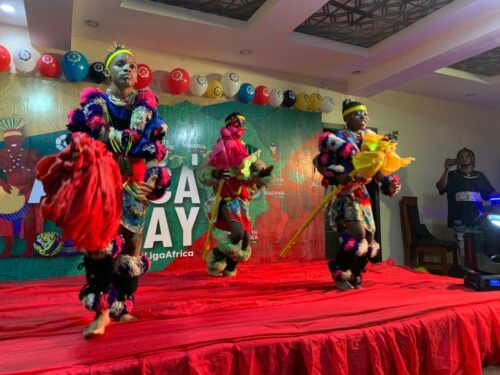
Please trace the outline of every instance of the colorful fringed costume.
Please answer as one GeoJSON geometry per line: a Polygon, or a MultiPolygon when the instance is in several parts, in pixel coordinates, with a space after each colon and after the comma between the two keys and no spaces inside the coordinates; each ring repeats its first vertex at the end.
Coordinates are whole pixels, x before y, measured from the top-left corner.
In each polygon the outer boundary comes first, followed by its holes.
{"type": "Polygon", "coordinates": [[[246,262],[252,253],[249,243],[252,222],[249,212],[249,201],[257,190],[261,189],[269,182],[272,166],[266,167],[264,163],[258,159],[260,151],[250,155],[241,139],[244,133],[244,115],[233,113],[226,118],[226,127],[220,128],[220,137],[216,142],[209,156],[208,164],[201,169],[198,179],[205,185],[215,187],[222,178],[219,204],[216,210],[218,218],[208,218],[215,221],[217,247],[208,254],[208,273],[214,276],[235,276],[237,262],[246,262]]]}
{"type": "Polygon", "coordinates": [[[142,233],[146,211],[147,199],[138,193],[138,186],[145,181],[155,181],[155,188],[147,198],[156,199],[162,196],[170,183],[170,174],[167,168],[159,166],[166,156],[166,151],[161,142],[167,127],[157,113],[157,98],[151,90],[136,91],[124,101],[111,96],[110,91],[104,92],[96,88],[87,88],[81,93],[80,100],[81,107],[70,111],[68,128],[71,133],[68,137],[68,147],[59,154],[43,158],[37,166],[37,177],[42,181],[46,194],[42,204],[43,213],[62,229],[63,238],[72,240],[75,247],[83,252],[87,283],[81,290],[80,298],[87,308],[98,313],[109,309],[111,318],[118,319],[123,315],[130,313],[134,299],[133,295],[138,285],[138,278],[150,269],[150,262],[145,254],[135,255],[122,253],[124,232],[142,233]]]}
{"type": "MultiPolygon", "coordinates": [[[[348,290],[360,285],[362,278],[362,274],[369,259],[376,256],[380,248],[379,244],[374,240],[374,234],[376,229],[369,194],[365,185],[370,180],[362,178],[357,180],[349,182],[332,203],[329,212],[331,225],[339,232],[340,249],[337,254],[335,260],[330,260],[328,265],[333,278],[339,288],[348,290]],[[349,223],[360,222],[357,236],[348,230],[349,223]]],[[[328,189],[340,184],[337,177],[349,175],[355,168],[353,157],[362,151],[363,137],[376,134],[370,130],[366,128],[367,118],[365,106],[357,102],[345,101],[343,111],[344,118],[348,125],[346,129],[337,131],[326,131],[319,137],[319,154],[314,158],[313,163],[323,176],[322,185],[328,189]],[[349,118],[348,115],[357,116],[357,111],[361,112],[358,119],[349,118]],[[351,125],[350,121],[358,123],[364,125],[351,125]]],[[[385,175],[378,173],[372,176],[381,183],[381,190],[383,194],[391,196],[398,192],[392,189],[400,186],[399,178],[394,174],[385,175]]]]}

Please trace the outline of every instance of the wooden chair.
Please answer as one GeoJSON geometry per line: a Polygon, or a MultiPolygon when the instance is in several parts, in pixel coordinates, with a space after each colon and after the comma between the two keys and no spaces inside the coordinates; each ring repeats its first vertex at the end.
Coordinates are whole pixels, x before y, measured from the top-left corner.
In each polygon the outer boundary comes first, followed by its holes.
{"type": "Polygon", "coordinates": [[[401,221],[403,238],[403,242],[405,253],[405,264],[410,267],[424,267],[435,273],[445,275],[449,275],[448,254],[452,252],[453,266],[458,271],[458,253],[457,245],[451,241],[441,240],[432,235],[427,229],[425,225],[421,224],[418,207],[417,197],[402,197],[400,203],[401,221]],[[428,261],[429,257],[437,258],[437,261],[428,261]]]}

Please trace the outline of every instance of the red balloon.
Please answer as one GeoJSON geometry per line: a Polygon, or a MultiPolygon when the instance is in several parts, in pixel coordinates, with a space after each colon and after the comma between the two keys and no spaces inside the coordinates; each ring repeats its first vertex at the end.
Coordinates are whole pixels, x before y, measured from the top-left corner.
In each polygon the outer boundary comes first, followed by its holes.
{"type": "Polygon", "coordinates": [[[255,104],[262,105],[268,104],[269,99],[270,95],[270,91],[266,86],[260,85],[262,86],[257,86],[255,89],[255,95],[253,101],[255,104]]]}
{"type": "Polygon", "coordinates": [[[135,89],[139,90],[148,87],[151,82],[153,78],[153,73],[151,69],[148,65],[144,64],[138,64],[137,67],[137,81],[135,85],[134,86],[135,89]]]}
{"type": "Polygon", "coordinates": [[[187,71],[181,68],[176,68],[169,73],[167,77],[168,85],[172,93],[177,95],[182,94],[187,91],[190,85],[190,77],[187,71]]]}
{"type": "Polygon", "coordinates": [[[9,51],[4,47],[5,46],[0,45],[0,71],[4,71],[5,70],[10,66],[11,58],[9,51]]]}
{"type": "Polygon", "coordinates": [[[59,61],[55,56],[48,54],[44,54],[38,59],[37,64],[37,68],[40,74],[45,77],[54,78],[60,76],[61,72],[61,65],[59,61]]]}

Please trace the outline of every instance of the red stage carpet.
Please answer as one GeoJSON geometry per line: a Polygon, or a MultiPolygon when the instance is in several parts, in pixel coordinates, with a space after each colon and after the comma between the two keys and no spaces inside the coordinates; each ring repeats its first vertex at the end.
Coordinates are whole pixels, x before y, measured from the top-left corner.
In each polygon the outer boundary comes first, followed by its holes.
{"type": "Polygon", "coordinates": [[[0,283],[0,373],[5,374],[29,373],[100,374],[274,374],[481,374],[481,363],[500,365],[500,292],[474,292],[463,287],[461,280],[418,273],[386,263],[371,267],[366,275],[363,289],[341,293],[334,289],[324,261],[311,263],[251,264],[244,265],[235,279],[218,279],[205,276],[204,271],[151,273],[146,276],[137,295],[136,322],[112,323],[105,336],[85,341],[80,332],[91,321],[92,315],[84,311],[76,299],[84,277],[72,277],[32,282],[0,283]]]}

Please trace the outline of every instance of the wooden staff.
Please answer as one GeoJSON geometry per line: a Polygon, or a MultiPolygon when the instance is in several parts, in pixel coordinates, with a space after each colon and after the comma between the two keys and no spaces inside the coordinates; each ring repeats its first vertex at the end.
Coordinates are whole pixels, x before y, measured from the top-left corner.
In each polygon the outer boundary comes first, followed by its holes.
{"type": "MultiPolygon", "coordinates": [[[[280,253],[279,256],[284,257],[295,244],[298,238],[327,203],[340,192],[348,186],[345,185],[338,185],[327,194],[302,225],[295,233],[280,253]]],[[[359,173],[356,169],[348,175],[353,178],[359,173]]]]}

